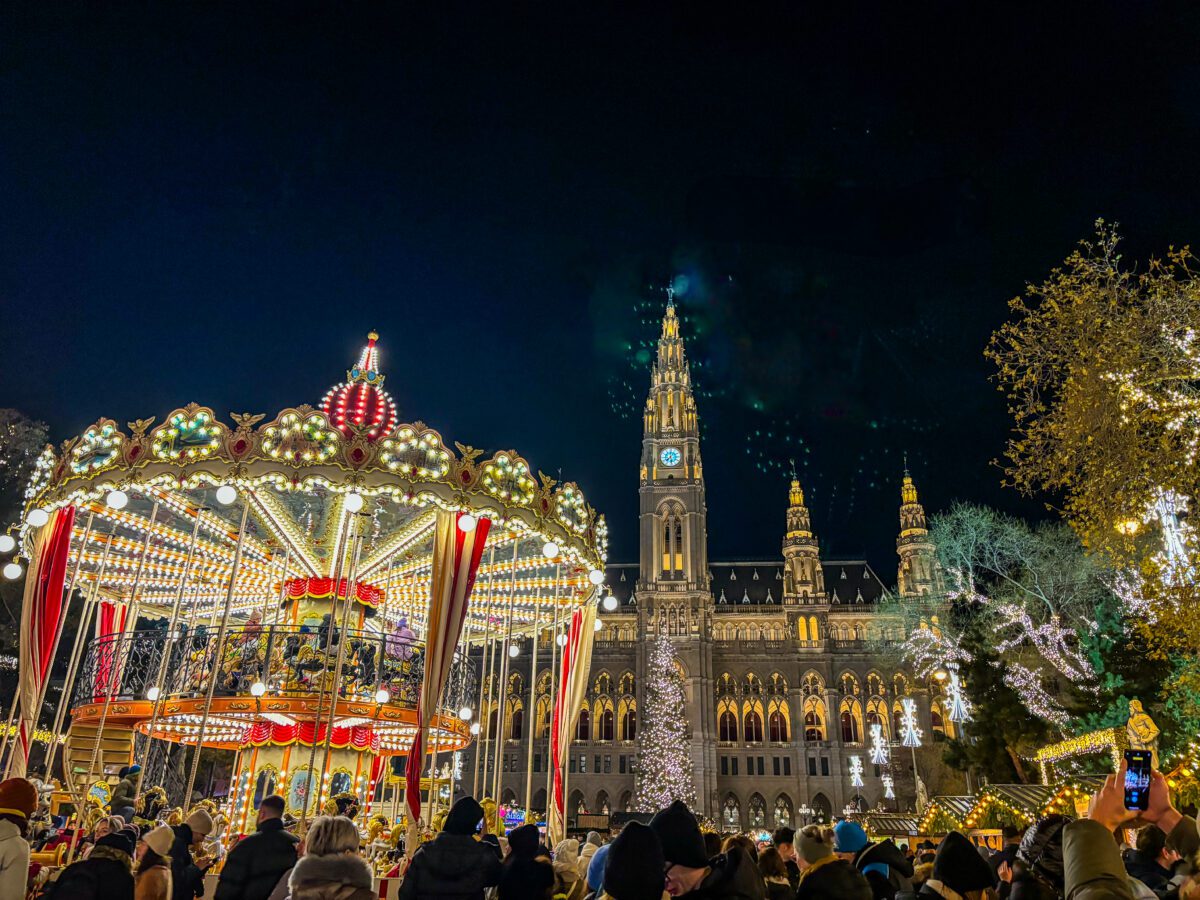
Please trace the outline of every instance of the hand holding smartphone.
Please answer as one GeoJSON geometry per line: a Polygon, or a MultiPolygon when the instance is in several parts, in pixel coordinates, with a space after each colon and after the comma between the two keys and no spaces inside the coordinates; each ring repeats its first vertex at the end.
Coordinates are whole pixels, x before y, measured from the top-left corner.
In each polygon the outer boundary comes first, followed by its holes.
{"type": "Polygon", "coordinates": [[[1124,787],[1124,804],[1126,809],[1131,810],[1144,811],[1148,810],[1152,765],[1152,753],[1148,750],[1126,750],[1123,755],[1127,766],[1124,787]]]}

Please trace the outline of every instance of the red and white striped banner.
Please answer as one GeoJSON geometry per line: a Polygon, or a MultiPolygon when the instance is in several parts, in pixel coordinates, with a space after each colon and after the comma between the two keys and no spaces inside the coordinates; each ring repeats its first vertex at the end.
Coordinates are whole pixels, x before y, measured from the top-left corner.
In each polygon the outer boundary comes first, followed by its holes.
{"type": "Polygon", "coordinates": [[[588,602],[582,609],[577,609],[572,616],[567,642],[563,649],[559,687],[554,708],[551,733],[552,739],[551,753],[554,777],[553,798],[547,821],[547,838],[551,847],[565,837],[565,814],[564,777],[568,748],[581,711],[586,690],[595,632],[596,604],[588,602]]]}
{"type": "MultiPolygon", "coordinates": [[[[432,565],[430,605],[426,633],[426,656],[423,679],[418,705],[418,728],[407,758],[405,798],[411,815],[409,831],[412,835],[421,810],[420,783],[424,767],[427,732],[440,701],[444,685],[448,677],[468,609],[470,597],[490,527],[490,519],[480,517],[471,531],[464,531],[457,526],[462,514],[438,511],[432,565]]],[[[409,840],[409,856],[415,849],[415,841],[409,840]]]]}
{"type": "Polygon", "coordinates": [[[18,724],[19,748],[10,762],[11,777],[24,777],[31,739],[38,717],[38,698],[51,668],[57,629],[65,607],[64,584],[71,537],[75,519],[75,506],[66,506],[55,511],[48,523],[40,528],[32,539],[33,549],[24,587],[19,648],[18,652],[19,674],[20,718],[18,724]]]}

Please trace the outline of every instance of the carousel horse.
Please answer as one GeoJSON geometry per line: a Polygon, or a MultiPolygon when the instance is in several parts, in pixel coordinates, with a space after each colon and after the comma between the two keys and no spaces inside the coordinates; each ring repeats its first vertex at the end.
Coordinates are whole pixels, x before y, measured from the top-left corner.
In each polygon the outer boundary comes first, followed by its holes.
{"type": "Polygon", "coordinates": [[[160,786],[155,785],[147,791],[142,796],[134,817],[134,823],[140,826],[155,826],[163,812],[168,806],[168,799],[165,790],[160,786]]]}

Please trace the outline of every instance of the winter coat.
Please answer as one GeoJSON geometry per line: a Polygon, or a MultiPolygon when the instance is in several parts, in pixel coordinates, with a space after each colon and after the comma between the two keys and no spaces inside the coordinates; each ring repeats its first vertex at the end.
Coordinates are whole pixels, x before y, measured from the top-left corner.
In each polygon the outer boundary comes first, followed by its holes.
{"type": "Polygon", "coordinates": [[[296,865],[299,839],[285,830],[282,820],[278,818],[263,820],[255,833],[245,837],[229,852],[221,872],[213,900],[267,900],[282,876],[296,865]]]}
{"type": "Polygon", "coordinates": [[[794,900],[795,896],[795,891],[791,889],[787,879],[780,877],[764,879],[765,883],[766,895],[767,900],[794,900]]]}
{"type": "Polygon", "coordinates": [[[471,835],[457,835],[441,832],[431,841],[418,848],[409,865],[400,888],[399,900],[416,900],[427,897],[451,900],[481,900],[485,888],[498,885],[501,865],[492,845],[478,841],[471,835]]]}
{"type": "Polygon", "coordinates": [[[754,861],[740,847],[732,847],[725,853],[717,856],[708,862],[712,870],[688,896],[696,900],[765,900],[766,894],[765,885],[754,861]]]}
{"type": "Polygon", "coordinates": [[[1163,890],[1172,877],[1172,872],[1158,864],[1153,858],[1147,859],[1141,852],[1133,851],[1125,858],[1125,867],[1129,876],[1138,880],[1151,890],[1157,893],[1163,890]]]}
{"type": "Polygon", "coordinates": [[[289,876],[290,900],[375,900],[372,869],[363,858],[353,853],[319,855],[307,855],[299,859],[289,876]]]}
{"type": "Polygon", "coordinates": [[[577,868],[581,877],[586,880],[588,867],[593,856],[598,848],[595,844],[585,843],[580,847],[577,863],[577,868]]]}
{"type": "Polygon", "coordinates": [[[192,829],[186,823],[172,827],[175,837],[170,850],[173,900],[190,900],[204,896],[205,889],[204,880],[205,871],[194,864],[190,849],[193,839],[192,829]]]}
{"type": "Polygon", "coordinates": [[[172,881],[170,868],[163,865],[157,865],[138,872],[135,877],[134,894],[134,900],[171,900],[172,894],[172,881]]]}
{"type": "Polygon", "coordinates": [[[1064,876],[1066,900],[1133,900],[1133,894],[1130,888],[1119,850],[1111,834],[1101,823],[1088,819],[1082,819],[1068,823],[1064,829],[1064,876]]]}
{"type": "Polygon", "coordinates": [[[869,845],[856,856],[854,862],[855,868],[862,872],[871,887],[874,900],[892,900],[900,892],[908,892],[912,890],[913,865],[894,842],[889,839],[869,845]],[[873,864],[880,864],[888,866],[888,876],[877,871],[863,872],[866,867],[873,864]]]}
{"type": "MultiPolygon", "coordinates": [[[[74,863],[63,870],[54,885],[52,896],[55,900],[134,900],[134,884],[129,856],[119,850],[104,846],[96,846],[88,859],[74,863]]],[[[24,881],[20,893],[15,895],[1,894],[6,898],[13,896],[19,898],[24,896],[24,881]]]]}
{"type": "Polygon", "coordinates": [[[136,786],[134,777],[126,776],[119,781],[113,790],[109,806],[113,814],[122,814],[122,810],[136,808],[135,799],[135,790],[136,786]]]}
{"type": "Polygon", "coordinates": [[[30,861],[30,846],[15,823],[7,820],[0,820],[0,898],[14,897],[19,898],[23,897],[27,886],[30,861]]]}

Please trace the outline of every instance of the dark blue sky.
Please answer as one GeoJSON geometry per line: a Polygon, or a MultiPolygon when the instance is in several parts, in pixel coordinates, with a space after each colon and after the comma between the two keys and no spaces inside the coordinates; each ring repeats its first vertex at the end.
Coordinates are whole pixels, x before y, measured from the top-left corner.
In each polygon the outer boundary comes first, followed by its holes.
{"type": "Polygon", "coordinates": [[[1035,513],[1042,507],[1001,490],[996,468],[1008,423],[979,351],[1025,280],[1040,279],[1101,216],[1122,222],[1131,258],[1197,239],[1197,12],[1191,4],[1005,5],[984,21],[972,4],[723,6],[712,16],[695,4],[577,5],[516,9],[506,4],[355,4],[8,4],[0,21],[0,401],[48,421],[59,441],[99,417],[160,416],[194,398],[219,410],[269,411],[318,398],[344,371],[370,327],[380,330],[383,367],[405,420],[422,419],[460,442],[519,449],[534,465],[575,478],[612,523],[616,559],[634,558],[639,406],[647,383],[641,342],[653,338],[663,283],[680,273],[704,421],[712,555],[774,557],[780,551],[788,458],[801,466],[822,540],[836,554],[866,553],[885,576],[892,571],[900,456],[905,449],[931,509],[962,497],[1035,513]]]}

